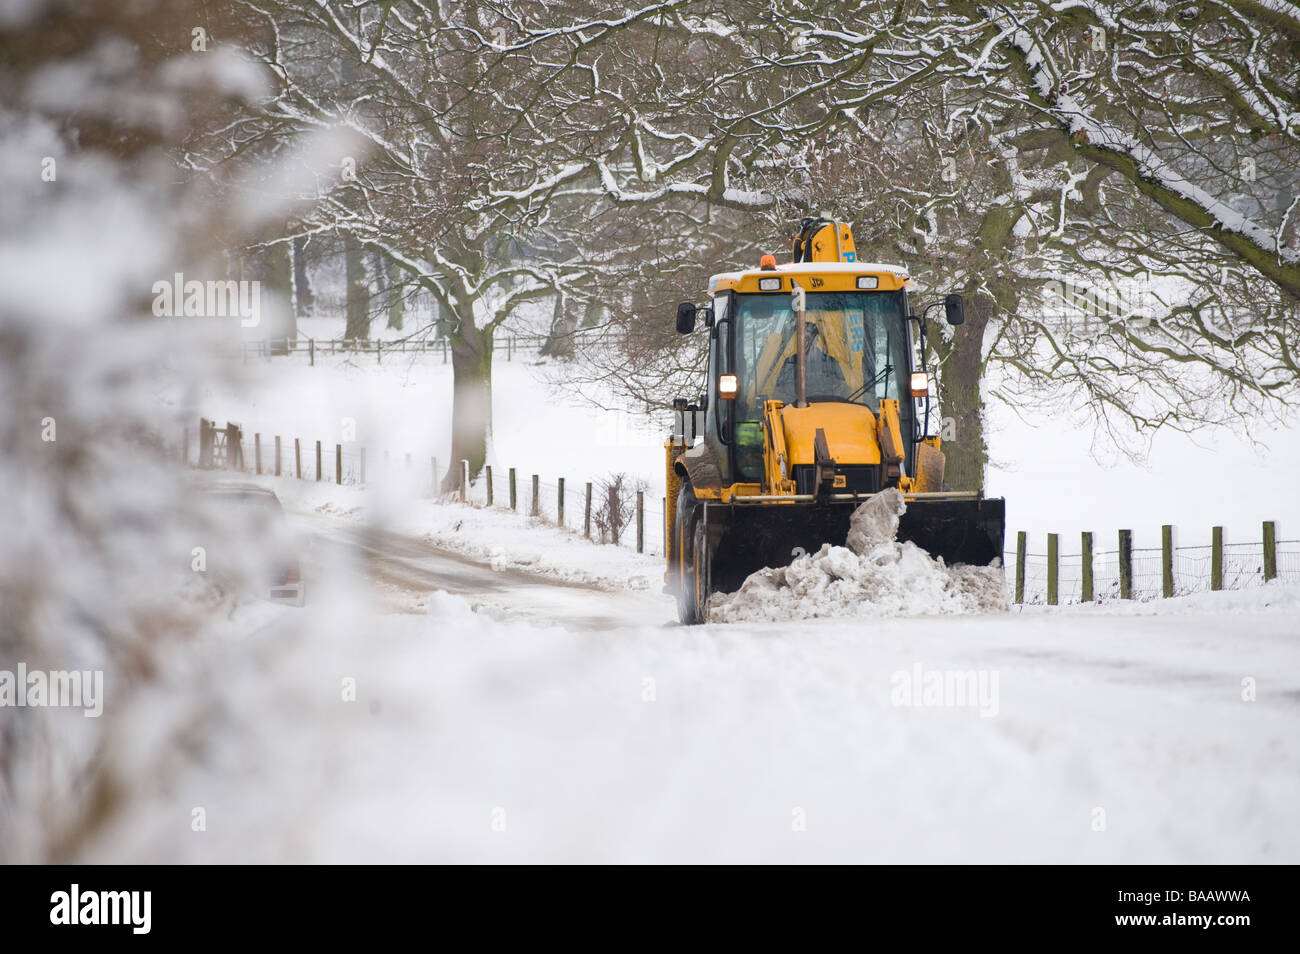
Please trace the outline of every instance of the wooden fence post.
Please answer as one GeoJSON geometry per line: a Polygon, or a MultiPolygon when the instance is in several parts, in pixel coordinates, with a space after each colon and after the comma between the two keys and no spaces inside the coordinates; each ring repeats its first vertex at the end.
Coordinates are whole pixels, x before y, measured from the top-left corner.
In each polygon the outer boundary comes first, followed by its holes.
{"type": "Polygon", "coordinates": [[[508,474],[509,478],[509,503],[511,511],[517,511],[517,492],[516,469],[511,467],[508,474]]]}
{"type": "Polygon", "coordinates": [[[1053,606],[1058,605],[1059,563],[1059,539],[1057,533],[1048,533],[1047,538],[1047,604],[1053,606]]]}
{"type": "Polygon", "coordinates": [[[362,486],[366,483],[366,450],[364,446],[359,448],[359,481],[362,486]]]}
{"type": "Polygon", "coordinates": [[[322,467],[322,442],[318,439],[315,443],[316,481],[321,481],[323,476],[322,467]]]}
{"type": "Polygon", "coordinates": [[[1172,598],[1174,594],[1173,553],[1173,530],[1172,525],[1163,525],[1161,530],[1162,538],[1162,594],[1164,598],[1172,598]]]}
{"type": "Polygon", "coordinates": [[[584,537],[589,540],[591,536],[592,496],[593,486],[591,482],[587,482],[585,486],[584,530],[584,537]]]}
{"type": "Polygon", "coordinates": [[[1121,529],[1118,533],[1118,548],[1120,595],[1120,599],[1132,599],[1132,539],[1131,530],[1121,529]]]}
{"type": "Polygon", "coordinates": [[[557,506],[557,522],[558,526],[563,527],[565,523],[565,477],[558,477],[557,506]]]}
{"type": "Polygon", "coordinates": [[[493,470],[491,465],[485,465],[486,477],[486,493],[487,507],[491,508],[494,503],[493,478],[493,470]]]}
{"type": "Polygon", "coordinates": [[[540,502],[539,475],[533,473],[532,480],[531,517],[536,517],[540,516],[540,502]]]}
{"type": "Polygon", "coordinates": [[[294,445],[296,472],[296,478],[302,480],[302,471],[301,458],[300,439],[295,437],[294,441],[294,445]]]}
{"type": "Polygon", "coordinates": [[[1223,526],[1214,526],[1212,530],[1211,583],[1211,587],[1213,591],[1223,590],[1223,526]]]}
{"type": "Polygon", "coordinates": [[[281,437],[276,434],[275,441],[275,476],[282,476],[281,449],[281,437]]]}
{"type": "Polygon", "coordinates": [[[255,432],[255,471],[257,475],[261,475],[262,471],[262,460],[260,440],[260,432],[255,432]]]}
{"type": "Polygon", "coordinates": [[[315,347],[314,338],[309,338],[309,364],[314,367],[315,347]]]}
{"type": "Polygon", "coordinates": [[[619,488],[615,481],[610,481],[607,487],[607,499],[606,508],[610,534],[614,545],[619,545],[622,528],[622,503],[619,492],[619,488]]]}
{"type": "Polygon", "coordinates": [[[1085,531],[1081,535],[1081,602],[1092,602],[1094,598],[1093,549],[1093,533],[1085,531]]]}
{"type": "Polygon", "coordinates": [[[342,481],[342,447],[341,443],[336,443],[336,484],[341,485],[342,481]]]}
{"type": "Polygon", "coordinates": [[[644,552],[644,491],[637,491],[636,498],[636,549],[639,554],[644,552]]]}
{"type": "Polygon", "coordinates": [[[431,461],[432,484],[431,489],[432,495],[436,497],[439,495],[439,490],[440,486],[438,460],[436,456],[432,456],[431,461]]]}
{"type": "Polygon", "coordinates": [[[228,422],[226,427],[227,439],[227,468],[242,472],[246,471],[246,461],[244,453],[242,428],[228,422]]]}
{"type": "Polygon", "coordinates": [[[460,501],[465,504],[468,500],[469,478],[469,463],[468,459],[461,459],[460,490],[460,501]]]}
{"type": "Polygon", "coordinates": [[[1276,556],[1276,538],[1274,521],[1264,521],[1263,526],[1263,573],[1265,582],[1275,579],[1277,575],[1276,556]]]}
{"type": "Polygon", "coordinates": [[[1018,531],[1017,538],[1015,579],[1015,594],[1014,601],[1018,604],[1023,604],[1024,600],[1025,569],[1026,557],[1027,535],[1026,531],[1018,531]]]}

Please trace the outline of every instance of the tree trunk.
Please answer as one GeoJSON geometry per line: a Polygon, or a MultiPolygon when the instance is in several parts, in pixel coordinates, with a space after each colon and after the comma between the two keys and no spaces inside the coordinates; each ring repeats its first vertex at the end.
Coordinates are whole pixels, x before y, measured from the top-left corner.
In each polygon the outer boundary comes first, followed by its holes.
{"type": "Polygon", "coordinates": [[[307,264],[307,238],[299,237],[293,241],[293,263],[294,297],[295,314],[297,318],[310,317],[314,307],[314,295],[311,285],[307,264]]]}
{"type": "Polygon", "coordinates": [[[375,312],[387,311],[391,297],[391,288],[388,278],[388,270],[385,256],[377,250],[372,250],[369,255],[371,281],[372,303],[375,312]]]}
{"type": "Polygon", "coordinates": [[[370,336],[370,291],[365,260],[365,253],[361,243],[351,236],[344,236],[345,276],[347,287],[346,309],[347,321],[344,335],[346,339],[368,340],[370,336]]]}
{"type": "Polygon", "coordinates": [[[461,460],[468,460],[471,480],[477,477],[485,465],[492,418],[491,372],[492,368],[492,331],[462,326],[450,339],[453,373],[452,441],[450,465],[442,485],[443,492],[451,492],[459,487],[461,476],[461,460]]]}
{"type": "Polygon", "coordinates": [[[292,304],[292,290],[293,278],[290,245],[284,241],[266,246],[262,256],[262,299],[263,307],[261,336],[270,340],[273,353],[280,354],[287,352],[286,339],[290,341],[296,338],[296,321],[292,304]]]}
{"type": "Polygon", "coordinates": [[[388,328],[396,330],[403,330],[405,301],[402,268],[396,261],[389,259],[387,273],[389,298],[388,305],[388,328]]]}
{"type": "Polygon", "coordinates": [[[984,406],[981,392],[983,365],[982,349],[985,330],[992,314],[994,303],[987,295],[969,296],[965,323],[955,328],[952,342],[942,342],[938,335],[933,336],[942,363],[941,378],[941,424],[942,448],[946,457],[945,482],[951,490],[983,490],[987,455],[984,426],[984,406]]]}
{"type": "Polygon", "coordinates": [[[547,357],[568,358],[573,357],[573,339],[574,323],[571,318],[563,295],[556,294],[552,320],[547,338],[540,350],[540,354],[547,357]]]}

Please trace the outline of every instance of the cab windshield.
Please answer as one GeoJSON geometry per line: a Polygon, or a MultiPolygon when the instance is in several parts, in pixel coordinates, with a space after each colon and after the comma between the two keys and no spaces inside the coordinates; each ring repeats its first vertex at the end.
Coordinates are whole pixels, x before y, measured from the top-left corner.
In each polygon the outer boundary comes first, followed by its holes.
{"type": "MultiPolygon", "coordinates": [[[[904,410],[911,403],[904,395],[909,372],[907,328],[903,316],[902,292],[843,292],[807,292],[805,317],[806,391],[808,402],[835,401],[858,403],[878,412],[880,399],[897,399],[904,410]]],[[[788,293],[736,295],[735,300],[735,369],[739,386],[735,409],[737,422],[760,421],[764,400],[778,399],[788,404],[796,400],[796,321],[788,293]]]]}

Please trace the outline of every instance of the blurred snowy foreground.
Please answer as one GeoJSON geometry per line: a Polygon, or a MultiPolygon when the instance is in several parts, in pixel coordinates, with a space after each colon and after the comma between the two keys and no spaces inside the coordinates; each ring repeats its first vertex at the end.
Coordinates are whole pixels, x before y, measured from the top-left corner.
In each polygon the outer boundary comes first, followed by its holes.
{"type": "Polygon", "coordinates": [[[248,604],[133,707],[113,766],[122,795],[116,817],[77,853],[84,861],[427,861],[1300,862],[1300,741],[1295,730],[1300,704],[1300,591],[1275,586],[1153,603],[956,616],[833,619],[678,627],[657,561],[498,513],[337,487],[270,479],[309,541],[307,608],[248,604]],[[205,830],[193,831],[194,807],[203,807],[205,830]]]}

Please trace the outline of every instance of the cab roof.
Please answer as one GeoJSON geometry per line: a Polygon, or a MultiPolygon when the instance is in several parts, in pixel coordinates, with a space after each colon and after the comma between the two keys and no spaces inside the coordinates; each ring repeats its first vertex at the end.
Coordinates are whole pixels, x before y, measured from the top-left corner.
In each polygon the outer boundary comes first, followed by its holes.
{"type": "Polygon", "coordinates": [[[858,289],[857,279],[861,276],[873,276],[877,278],[877,290],[892,291],[913,287],[907,270],[901,266],[876,263],[842,262],[800,262],[780,264],[773,270],[753,269],[719,273],[712,276],[709,282],[709,292],[730,290],[753,293],[764,291],[792,291],[791,283],[795,280],[807,291],[845,291],[858,289]],[[760,288],[759,279],[769,279],[780,278],[780,288],[760,288]]]}

